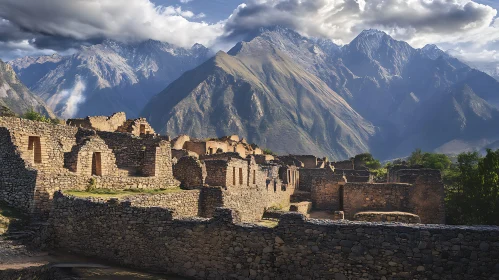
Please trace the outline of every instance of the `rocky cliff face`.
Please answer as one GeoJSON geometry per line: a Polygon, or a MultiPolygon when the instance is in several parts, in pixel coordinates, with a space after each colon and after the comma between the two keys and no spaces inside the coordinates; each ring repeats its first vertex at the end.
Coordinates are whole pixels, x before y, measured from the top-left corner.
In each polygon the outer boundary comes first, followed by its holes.
{"type": "Polygon", "coordinates": [[[32,94],[20,81],[11,66],[0,60],[0,106],[4,106],[8,108],[18,115],[23,114],[29,110],[32,109],[42,114],[50,117],[54,117],[54,115],[41,99],[32,94]]]}
{"type": "Polygon", "coordinates": [[[208,49],[200,45],[196,45],[189,49],[179,48],[169,44],[151,40],[139,43],[127,44],[107,40],[100,44],[82,48],[73,55],[62,57],[56,55],[36,58],[22,58],[10,62],[22,81],[35,93],[44,99],[57,114],[65,118],[92,115],[107,115],[119,111],[124,111],[131,117],[137,116],[140,111],[149,99],[186,71],[198,66],[208,58],[208,49]]]}

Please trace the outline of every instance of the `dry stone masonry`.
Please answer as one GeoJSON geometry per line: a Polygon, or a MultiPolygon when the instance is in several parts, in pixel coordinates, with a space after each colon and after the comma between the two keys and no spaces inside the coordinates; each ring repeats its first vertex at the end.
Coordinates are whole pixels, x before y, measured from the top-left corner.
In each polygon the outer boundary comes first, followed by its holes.
{"type": "Polygon", "coordinates": [[[197,279],[496,279],[499,275],[499,227],[463,227],[436,225],[418,225],[316,220],[308,220],[303,215],[290,213],[282,216],[277,227],[269,228],[239,223],[240,219],[238,213],[228,209],[216,209],[212,219],[173,219],[169,209],[133,207],[126,203],[111,204],[56,195],[51,218],[53,245],[57,248],[65,248],[87,256],[103,258],[119,264],[150,270],[172,273],[197,279]]]}
{"type": "Polygon", "coordinates": [[[15,207],[19,208],[29,213],[34,213],[46,216],[50,208],[50,202],[54,192],[58,190],[85,190],[93,179],[96,188],[119,189],[141,188],[154,189],[177,187],[179,183],[173,176],[170,143],[159,136],[147,135],[143,138],[124,133],[113,133],[102,135],[93,130],[61,125],[56,125],[15,118],[0,118],[0,158],[4,168],[0,168],[0,199],[15,207]],[[127,157],[121,152],[127,150],[134,153],[134,164],[128,164],[127,157]],[[130,174],[130,165],[138,169],[141,173],[130,174]]]}
{"type": "Polygon", "coordinates": [[[451,227],[423,224],[445,224],[444,189],[440,171],[398,165],[391,169],[384,183],[376,183],[363,162],[352,160],[335,162],[309,155],[276,156],[264,154],[260,148],[235,135],[218,138],[201,140],[182,135],[172,140],[168,137],[155,134],[145,119],[127,120],[123,112],[107,117],[89,117],[82,119],[68,120],[67,125],[55,125],[9,117],[0,117],[0,200],[38,218],[48,219],[48,233],[45,244],[121,264],[200,279],[497,279],[499,275],[499,229],[495,227],[451,227]],[[155,194],[140,194],[106,200],[92,198],[81,199],[65,195],[67,190],[86,190],[94,188],[121,190],[133,189],[168,190],[155,194]],[[259,222],[264,219],[280,220],[276,228],[268,228],[240,222],[259,222]],[[313,220],[306,217],[324,217],[328,220],[313,220]]]}

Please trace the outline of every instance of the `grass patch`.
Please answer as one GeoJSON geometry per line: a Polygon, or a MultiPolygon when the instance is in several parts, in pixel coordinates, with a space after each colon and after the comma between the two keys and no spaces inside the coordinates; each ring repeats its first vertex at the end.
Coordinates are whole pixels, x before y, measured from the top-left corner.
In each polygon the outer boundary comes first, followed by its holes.
{"type": "Polygon", "coordinates": [[[14,208],[10,207],[3,203],[0,203],[0,235],[2,235],[6,233],[10,226],[20,226],[25,223],[26,219],[27,221],[27,216],[18,210],[14,208]]]}
{"type": "Polygon", "coordinates": [[[274,220],[261,220],[255,224],[269,228],[273,228],[277,226],[278,225],[278,221],[274,220]]]}
{"type": "Polygon", "coordinates": [[[66,191],[63,193],[77,197],[84,197],[107,198],[118,198],[136,195],[152,195],[161,194],[174,193],[182,191],[180,188],[174,188],[172,189],[157,189],[153,190],[149,189],[137,189],[121,190],[99,189],[95,189],[88,191],[75,191],[77,190],[70,191],[66,191]]]}

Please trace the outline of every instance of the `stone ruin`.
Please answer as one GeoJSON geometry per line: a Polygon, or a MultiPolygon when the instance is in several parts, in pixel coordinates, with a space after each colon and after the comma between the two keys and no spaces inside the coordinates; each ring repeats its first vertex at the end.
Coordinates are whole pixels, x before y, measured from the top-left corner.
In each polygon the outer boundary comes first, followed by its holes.
{"type": "Polygon", "coordinates": [[[155,134],[154,130],[149,124],[145,118],[133,119],[127,120],[125,112],[118,112],[108,117],[106,116],[89,116],[85,118],[77,119],[67,119],[66,124],[70,126],[85,128],[97,131],[116,132],[129,133],[138,136],[149,134],[155,134]]]}
{"type": "MultiPolygon", "coordinates": [[[[202,140],[182,135],[170,141],[169,137],[157,135],[144,119],[126,120],[125,113],[117,113],[108,117],[91,117],[68,120],[66,125],[56,125],[6,117],[0,118],[0,155],[4,166],[0,171],[0,199],[29,213],[48,215],[53,192],[61,190],[84,190],[89,187],[121,190],[128,189],[163,189],[180,187],[184,190],[193,190],[199,193],[186,195],[186,202],[194,205],[178,212],[196,216],[208,216],[217,207],[233,208],[241,212],[242,219],[248,221],[259,221],[267,211],[296,211],[308,215],[314,211],[329,211],[331,220],[341,215],[332,214],[341,211],[345,219],[355,219],[357,213],[364,212],[405,212],[419,216],[422,223],[444,223],[443,188],[439,172],[434,170],[400,168],[392,169],[387,177],[387,183],[379,184],[373,182],[373,177],[362,164],[353,161],[331,162],[326,158],[320,158],[310,155],[297,155],[279,156],[265,155],[259,147],[235,135],[202,140]]],[[[174,202],[169,203],[161,199],[160,205],[166,207],[180,207],[174,202]]],[[[144,201],[144,205],[154,205],[144,201]]]]}
{"type": "Polygon", "coordinates": [[[144,134],[137,136],[132,133],[118,133],[92,130],[87,128],[43,123],[16,118],[0,118],[0,157],[2,164],[0,171],[0,199],[5,202],[28,213],[47,214],[50,208],[50,202],[55,191],[62,190],[85,190],[92,181],[97,188],[116,189],[157,189],[178,187],[178,181],[173,177],[170,141],[164,138],[153,134],[144,134]]]}
{"type": "Polygon", "coordinates": [[[413,167],[400,166],[390,169],[385,183],[375,183],[370,172],[359,163],[349,161],[335,162],[309,155],[272,156],[263,154],[261,149],[236,136],[199,140],[183,135],[173,139],[155,134],[142,119],[128,121],[119,113],[109,117],[90,117],[80,120],[70,120],[67,125],[55,125],[9,117],[0,117],[0,200],[23,211],[46,221],[45,235],[39,237],[42,243],[52,248],[70,250],[85,256],[101,258],[119,264],[181,275],[197,279],[221,279],[229,276],[241,279],[358,279],[370,275],[375,278],[450,279],[492,279],[499,276],[499,229],[491,227],[445,227],[444,190],[440,171],[413,167]],[[171,189],[175,191],[149,195],[134,195],[118,199],[77,198],[64,193],[68,190],[86,190],[91,183],[93,187],[118,190],[131,189],[171,189]],[[277,219],[278,227],[269,228],[241,222],[260,222],[264,216],[277,219]],[[308,219],[315,211],[324,212],[327,216],[320,219],[308,219]],[[455,263],[459,261],[463,264],[456,268],[455,263]]]}

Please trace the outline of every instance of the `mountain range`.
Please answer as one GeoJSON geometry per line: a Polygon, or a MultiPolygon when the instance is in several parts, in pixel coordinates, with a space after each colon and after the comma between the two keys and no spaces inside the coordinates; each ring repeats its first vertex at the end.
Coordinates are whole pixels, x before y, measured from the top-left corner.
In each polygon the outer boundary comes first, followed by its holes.
{"type": "Polygon", "coordinates": [[[81,117],[92,115],[108,115],[118,111],[124,111],[131,117],[137,117],[139,113],[152,96],[156,94],[177,78],[184,72],[197,66],[209,58],[209,50],[203,46],[198,44],[189,49],[182,48],[166,43],[152,40],[136,43],[130,43],[126,44],[111,40],[106,40],[100,44],[81,47],[74,55],[64,56],[55,55],[49,56],[20,58],[9,62],[26,86],[43,99],[62,118],[81,117]]]}
{"type": "Polygon", "coordinates": [[[473,68],[444,52],[433,44],[417,50],[405,42],[395,40],[384,32],[373,30],[362,31],[349,45],[339,46],[329,40],[307,38],[286,27],[263,28],[236,45],[228,52],[219,52],[211,59],[209,50],[199,45],[184,49],[153,41],[130,44],[106,41],[101,44],[83,48],[73,55],[64,57],[54,56],[18,59],[10,63],[27,86],[46,101],[61,116],[105,115],[117,111],[125,111],[132,116],[146,116],[157,131],[173,136],[184,133],[200,138],[219,136],[235,133],[278,153],[296,153],[328,156],[332,159],[343,159],[368,150],[381,159],[405,156],[416,148],[452,153],[473,149],[481,149],[499,142],[499,132],[493,129],[499,122],[499,82],[487,74],[473,68]]]}

